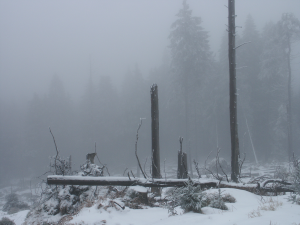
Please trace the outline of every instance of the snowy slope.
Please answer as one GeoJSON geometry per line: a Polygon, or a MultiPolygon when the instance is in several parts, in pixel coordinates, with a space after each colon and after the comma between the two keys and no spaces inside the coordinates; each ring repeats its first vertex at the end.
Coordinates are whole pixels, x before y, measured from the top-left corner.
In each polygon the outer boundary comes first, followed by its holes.
{"type": "MultiPolygon", "coordinates": [[[[82,224],[97,225],[148,225],[152,224],[159,225],[182,225],[186,224],[190,225],[194,225],[198,224],[205,225],[219,224],[223,225],[248,225],[252,224],[259,225],[300,225],[300,206],[287,201],[288,194],[286,195],[269,197],[265,196],[262,197],[243,190],[228,188],[223,188],[223,194],[229,193],[236,199],[236,203],[226,203],[229,209],[228,211],[224,211],[209,207],[205,207],[202,214],[194,213],[184,213],[178,209],[179,215],[174,216],[170,216],[167,209],[160,207],[148,207],[144,209],[133,209],[126,207],[123,211],[118,207],[98,207],[100,200],[96,200],[92,206],[83,208],[78,214],[68,217],[68,221],[63,224],[76,225],[82,224]]],[[[18,225],[23,223],[29,210],[25,210],[14,214],[8,215],[4,212],[0,211],[0,221],[3,217],[7,217],[12,220],[18,225]]],[[[0,210],[4,203],[4,198],[5,194],[10,193],[11,189],[1,189],[0,204],[0,210]]],[[[259,175],[272,175],[273,171],[267,171],[266,168],[259,168],[255,171],[259,172],[259,175]]],[[[58,221],[61,217],[58,215],[52,217],[53,221],[58,221]]],[[[210,189],[206,192],[211,193],[218,191],[210,189]]],[[[21,192],[16,193],[21,194],[21,192]]]]}
{"type": "MultiPolygon", "coordinates": [[[[204,225],[219,224],[230,225],[271,224],[283,225],[292,224],[300,224],[300,206],[292,204],[286,200],[287,196],[272,197],[274,203],[283,204],[273,211],[265,210],[259,210],[261,216],[251,218],[253,211],[257,212],[257,209],[264,206],[269,207],[268,203],[263,204],[264,201],[268,201],[269,197],[264,197],[261,201],[261,197],[243,190],[229,189],[223,189],[224,193],[229,193],[236,198],[236,203],[226,203],[229,209],[228,211],[224,211],[208,207],[203,208],[203,214],[189,213],[168,217],[168,210],[163,208],[133,209],[125,208],[127,209],[118,211],[113,208],[106,211],[97,209],[95,206],[83,210],[68,223],[80,224],[83,220],[86,224],[106,224],[133,225],[148,225],[152,224],[161,225],[179,225],[186,224],[193,225],[199,224],[204,225]]],[[[210,192],[217,191],[215,190],[210,190],[210,192]]]]}

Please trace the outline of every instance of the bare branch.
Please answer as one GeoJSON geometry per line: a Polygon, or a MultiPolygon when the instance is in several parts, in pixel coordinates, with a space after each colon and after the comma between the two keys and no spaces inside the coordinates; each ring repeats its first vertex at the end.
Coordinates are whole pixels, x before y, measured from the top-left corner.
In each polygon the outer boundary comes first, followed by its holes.
{"type": "Polygon", "coordinates": [[[166,181],[166,174],[165,165],[166,159],[165,157],[164,163],[164,167],[165,179],[166,181]]]}
{"type": "Polygon", "coordinates": [[[131,169],[131,173],[134,178],[136,177],[134,175],[131,169]]]}
{"type": "Polygon", "coordinates": [[[234,48],[235,50],[242,46],[246,44],[251,43],[251,41],[247,42],[241,44],[234,48]]]}
{"type": "Polygon", "coordinates": [[[49,128],[50,132],[52,136],[55,146],[57,154],[56,153],[55,162],[55,173],[57,176],[57,167],[56,163],[59,152],[57,147],[55,139],[50,127],[49,128]]]}
{"type": "Polygon", "coordinates": [[[239,166],[240,173],[239,176],[240,178],[241,174],[242,166],[244,162],[246,157],[246,153],[244,153],[244,157],[241,161],[240,159],[239,166]]]}
{"type": "Polygon", "coordinates": [[[124,176],[126,171],[127,171],[128,167],[127,169],[126,167],[123,173],[123,177],[124,176]]]}
{"type": "Polygon", "coordinates": [[[131,180],[129,172],[127,173],[128,175],[129,180],[131,180]]]}
{"type": "Polygon", "coordinates": [[[136,135],[135,151],[135,153],[138,163],[140,169],[145,179],[147,178],[143,170],[138,157],[137,152],[137,146],[139,135],[138,137],[138,132],[140,128],[142,125],[142,120],[146,118],[140,118],[140,123],[139,123],[136,135]]]}
{"type": "Polygon", "coordinates": [[[198,178],[201,178],[201,174],[198,167],[198,164],[195,160],[193,161],[198,175],[198,178]]]}
{"type": "Polygon", "coordinates": [[[96,152],[96,141],[95,144],[95,150],[96,156],[100,164],[105,168],[106,168],[108,174],[110,177],[110,174],[107,166],[105,165],[107,164],[102,164],[99,158],[97,153],[96,152]]]}
{"type": "Polygon", "coordinates": [[[219,161],[219,153],[221,149],[219,147],[217,153],[217,158],[218,164],[220,167],[222,171],[226,178],[227,182],[229,182],[228,176],[227,175],[224,171],[219,161]]]}
{"type": "Polygon", "coordinates": [[[144,164],[144,171],[146,176],[148,177],[147,173],[146,172],[146,165],[148,157],[147,156],[144,164]]]}

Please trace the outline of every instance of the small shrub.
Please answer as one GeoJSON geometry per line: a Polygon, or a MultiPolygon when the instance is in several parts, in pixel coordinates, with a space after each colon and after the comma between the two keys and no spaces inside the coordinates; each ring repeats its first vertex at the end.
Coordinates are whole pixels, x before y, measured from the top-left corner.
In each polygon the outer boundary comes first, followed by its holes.
{"type": "Polygon", "coordinates": [[[54,156],[50,158],[50,167],[54,169],[56,175],[71,175],[71,155],[69,158],[65,159],[59,156],[55,157],[54,156]]]}
{"type": "Polygon", "coordinates": [[[143,206],[152,206],[151,199],[153,198],[148,198],[147,193],[148,192],[140,192],[133,189],[128,189],[125,196],[124,195],[124,200],[125,206],[126,206],[130,208],[137,209],[143,209],[143,206]]]}
{"type": "Polygon", "coordinates": [[[184,187],[182,187],[174,189],[172,193],[167,196],[169,200],[167,208],[168,208],[169,212],[172,216],[177,214],[175,208],[179,206],[186,212],[192,211],[193,212],[201,213],[201,208],[206,205],[205,204],[206,197],[206,193],[202,191],[200,186],[194,186],[193,181],[189,180],[184,187]]]}
{"type": "Polygon", "coordinates": [[[13,221],[6,217],[3,217],[0,221],[0,225],[15,225],[15,223],[13,221]]]}
{"type": "Polygon", "coordinates": [[[212,197],[209,204],[210,207],[219,209],[224,210],[228,210],[228,208],[225,204],[223,200],[223,197],[220,189],[218,189],[218,193],[212,195],[212,197]]]}
{"type": "Polygon", "coordinates": [[[236,201],[236,200],[233,196],[228,193],[227,193],[223,195],[222,198],[224,202],[229,203],[235,203],[236,201]]]}
{"type": "Polygon", "coordinates": [[[5,197],[6,202],[2,209],[4,212],[8,212],[8,214],[12,214],[20,211],[23,210],[29,209],[29,206],[25,203],[19,200],[18,195],[14,193],[10,194],[5,197]]]}
{"type": "Polygon", "coordinates": [[[89,161],[91,160],[87,160],[86,163],[80,166],[81,170],[84,173],[81,175],[86,176],[93,176],[95,177],[100,176],[104,176],[103,172],[104,166],[103,167],[97,166],[99,165],[93,164],[89,161]]]}
{"type": "Polygon", "coordinates": [[[292,202],[293,203],[298,204],[296,205],[300,205],[300,198],[297,194],[293,193],[292,192],[288,198],[288,200],[292,202]]]}

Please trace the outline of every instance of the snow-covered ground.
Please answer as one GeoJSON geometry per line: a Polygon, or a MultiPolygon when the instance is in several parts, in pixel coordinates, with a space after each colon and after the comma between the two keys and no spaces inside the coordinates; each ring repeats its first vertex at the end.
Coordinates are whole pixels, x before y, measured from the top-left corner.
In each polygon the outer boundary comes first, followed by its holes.
{"type": "MultiPolygon", "coordinates": [[[[159,225],[178,225],[187,224],[192,225],[196,224],[207,225],[217,224],[226,225],[248,225],[252,224],[261,225],[300,225],[300,205],[293,204],[287,200],[288,195],[272,196],[261,196],[242,190],[227,188],[222,189],[223,194],[229,193],[236,199],[236,203],[225,203],[230,210],[224,211],[209,207],[202,208],[203,213],[184,213],[179,208],[178,215],[170,216],[167,209],[162,207],[147,207],[143,209],[132,209],[127,207],[123,210],[118,207],[109,207],[104,209],[104,207],[98,207],[100,202],[96,200],[93,205],[84,208],[75,215],[69,217],[65,224],[73,225],[77,224],[104,225],[148,225],[152,224],[159,225]]],[[[7,213],[0,211],[0,221],[3,217],[7,217],[12,220],[18,225],[23,223],[29,210],[26,210],[9,215],[7,213]]],[[[4,193],[0,199],[0,207],[3,207],[4,195],[9,190],[0,189],[0,192],[4,193]]],[[[264,171],[270,171],[270,168],[263,170],[262,167],[258,174],[268,174],[264,171]]],[[[215,189],[207,190],[208,194],[218,191],[215,189]]]]}
{"type": "MultiPolygon", "coordinates": [[[[123,225],[148,225],[152,224],[161,225],[178,225],[187,224],[191,225],[195,224],[208,225],[214,224],[231,225],[250,225],[254,224],[261,225],[272,225],[296,225],[300,224],[300,206],[287,201],[287,195],[268,197],[261,197],[243,190],[231,189],[222,189],[223,193],[228,193],[236,198],[236,203],[226,203],[229,209],[230,210],[224,211],[208,207],[203,208],[203,214],[193,213],[179,213],[179,215],[173,216],[169,216],[167,209],[157,207],[144,209],[131,209],[126,207],[124,210],[118,210],[112,207],[106,210],[102,209],[97,209],[97,203],[91,207],[82,209],[78,214],[64,224],[85,224],[98,225],[102,224],[123,225]]],[[[3,212],[0,213],[0,218],[5,216],[14,221],[17,225],[21,225],[24,221],[29,210],[25,210],[11,215],[7,215],[3,212]]],[[[207,192],[213,192],[217,190],[210,190],[207,192]]]]}
{"type": "MultiPolygon", "coordinates": [[[[286,196],[271,197],[274,203],[266,203],[270,201],[270,197],[261,197],[243,190],[231,189],[223,189],[224,193],[228,193],[236,198],[236,203],[226,203],[229,209],[228,211],[224,211],[208,207],[203,208],[203,214],[193,213],[189,213],[172,216],[168,216],[168,210],[161,208],[133,209],[117,210],[113,208],[107,211],[98,209],[94,206],[83,210],[68,223],[72,224],[75,223],[80,224],[84,221],[85,224],[94,224],[135,225],[148,225],[152,224],[161,225],[177,225],[187,224],[191,225],[196,224],[206,225],[217,224],[231,225],[274,224],[280,225],[295,224],[300,224],[300,206],[287,202],[286,196]],[[270,204],[275,204],[275,211],[260,209],[262,208],[269,209],[270,204]]],[[[217,191],[215,190],[211,190],[208,192],[217,191]]]]}

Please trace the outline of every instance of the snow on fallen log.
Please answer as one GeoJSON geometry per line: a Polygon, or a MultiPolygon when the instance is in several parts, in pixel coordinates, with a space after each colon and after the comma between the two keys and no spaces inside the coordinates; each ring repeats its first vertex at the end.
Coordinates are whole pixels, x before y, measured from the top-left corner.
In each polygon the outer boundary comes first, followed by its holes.
{"type": "MultiPolygon", "coordinates": [[[[185,186],[189,179],[152,179],[138,178],[118,177],[100,177],[78,176],[72,176],[50,175],[47,179],[47,184],[52,185],[77,185],[100,186],[132,186],[155,187],[180,187],[185,186]]],[[[194,185],[199,185],[203,188],[234,188],[248,191],[253,193],[262,194],[269,192],[294,192],[289,186],[290,183],[284,182],[280,182],[276,179],[272,180],[267,180],[261,183],[253,184],[234,183],[222,182],[221,183],[217,180],[202,178],[198,179],[192,179],[194,185]],[[266,187],[266,183],[277,183],[282,184],[282,186],[266,187]]]]}
{"type": "Polygon", "coordinates": [[[253,184],[233,183],[228,183],[228,182],[220,184],[220,188],[232,188],[249,191],[250,192],[258,194],[262,194],[262,195],[268,192],[278,193],[281,192],[293,192],[295,191],[290,188],[290,183],[282,181],[278,179],[269,179],[261,183],[253,184]],[[269,183],[276,184],[278,183],[282,185],[281,186],[277,186],[277,185],[269,187],[265,187],[267,186],[265,185],[269,183]]]}
{"type": "MultiPolygon", "coordinates": [[[[152,179],[138,178],[118,177],[98,177],[76,176],[68,176],[52,175],[47,177],[47,184],[52,185],[79,185],[102,186],[132,186],[155,187],[180,187],[184,186],[188,179],[152,179]]],[[[215,180],[205,179],[192,179],[194,185],[199,185],[203,188],[217,187],[219,181],[215,180]]]]}

